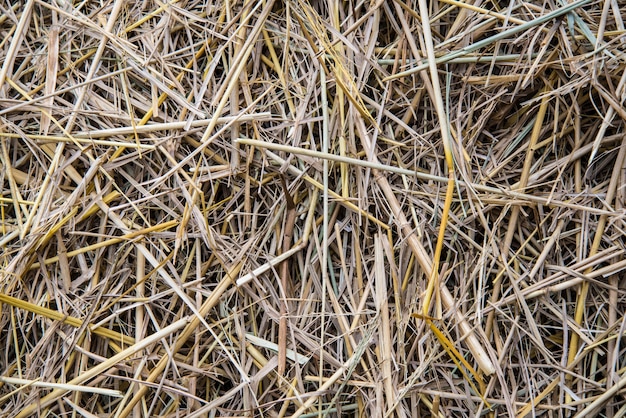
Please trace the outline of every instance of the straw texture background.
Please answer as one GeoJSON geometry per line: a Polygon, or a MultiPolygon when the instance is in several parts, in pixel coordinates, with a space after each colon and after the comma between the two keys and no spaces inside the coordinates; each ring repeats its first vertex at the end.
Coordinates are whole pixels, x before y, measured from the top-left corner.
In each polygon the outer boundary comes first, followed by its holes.
{"type": "Polygon", "coordinates": [[[388,417],[625,416],[625,195],[626,3],[619,0],[475,1],[378,0],[84,1],[2,0],[0,10],[0,417],[244,417],[383,416],[388,417]]]}

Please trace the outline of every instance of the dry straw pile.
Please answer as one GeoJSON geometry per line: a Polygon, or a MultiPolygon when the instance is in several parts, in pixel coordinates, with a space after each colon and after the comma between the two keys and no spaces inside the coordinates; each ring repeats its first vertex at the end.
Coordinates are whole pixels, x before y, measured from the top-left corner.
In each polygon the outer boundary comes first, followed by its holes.
{"type": "Polygon", "coordinates": [[[617,0],[523,2],[394,0],[134,1],[3,0],[0,6],[0,229],[0,416],[21,417],[412,416],[625,416],[626,358],[624,354],[625,187],[626,4],[617,0]]]}

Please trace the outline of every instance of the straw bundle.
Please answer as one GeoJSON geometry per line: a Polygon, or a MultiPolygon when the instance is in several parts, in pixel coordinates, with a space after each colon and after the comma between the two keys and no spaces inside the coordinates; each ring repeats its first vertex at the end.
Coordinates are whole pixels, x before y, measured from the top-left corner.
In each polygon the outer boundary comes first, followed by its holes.
{"type": "Polygon", "coordinates": [[[625,190],[626,4],[620,1],[476,2],[410,0],[348,1],[56,1],[29,0],[0,3],[0,256],[0,416],[204,417],[209,416],[557,416],[626,416],[624,346],[625,190]]]}

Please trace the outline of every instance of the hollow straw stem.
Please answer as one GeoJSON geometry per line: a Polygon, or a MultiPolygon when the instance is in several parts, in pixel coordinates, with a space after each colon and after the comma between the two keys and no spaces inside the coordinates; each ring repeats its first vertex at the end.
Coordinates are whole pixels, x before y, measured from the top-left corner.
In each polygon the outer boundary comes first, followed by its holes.
{"type": "MultiPolygon", "coordinates": [[[[188,317],[179,320],[146,338],[138,342],[94,367],[88,370],[83,372],[77,377],[68,382],[69,385],[79,385],[103,373],[117,364],[129,357],[177,331],[186,326],[189,321],[188,317]]],[[[24,418],[31,415],[36,410],[47,406],[58,399],[70,390],[71,386],[69,387],[57,388],[36,402],[32,402],[17,414],[16,418],[24,418]]]]}
{"type": "MultiPolygon", "coordinates": [[[[170,351],[166,353],[149,373],[148,377],[143,381],[147,383],[152,383],[161,377],[163,372],[171,360],[172,355],[180,350],[187,341],[201,325],[200,316],[194,315],[189,322],[176,339],[170,351]]],[[[243,263],[238,263],[235,267],[225,274],[225,276],[220,282],[198,310],[202,317],[206,316],[219,302],[224,292],[230,288],[233,283],[233,277],[237,275],[243,263]]],[[[132,414],[135,405],[145,396],[149,389],[149,385],[142,385],[140,387],[126,405],[120,405],[121,409],[117,413],[116,418],[125,418],[132,414]]]]}
{"type": "MultiPolygon", "coordinates": [[[[613,168],[611,179],[607,189],[606,200],[607,204],[612,204],[617,190],[618,182],[623,165],[626,158],[626,141],[624,141],[621,146],[613,168]]],[[[581,326],[586,309],[586,302],[589,290],[590,281],[583,281],[576,302],[576,308],[574,316],[574,321],[581,326]]],[[[598,251],[601,243],[604,237],[604,231],[608,220],[606,216],[600,216],[589,255],[591,257],[595,255],[598,251]]],[[[568,365],[573,364],[578,356],[579,334],[573,333],[570,342],[568,356],[568,365]]],[[[585,271],[585,274],[590,274],[593,270],[590,268],[585,271]]]]}
{"type": "MultiPolygon", "coordinates": [[[[534,124],[526,154],[519,182],[519,189],[525,188],[528,182],[533,161],[533,157],[542,129],[550,98],[549,92],[551,88],[550,83],[546,83],[542,93],[543,97],[534,124]]],[[[518,219],[520,212],[520,207],[515,205],[512,210],[507,227],[507,232],[503,244],[501,254],[503,258],[503,266],[507,265],[508,254],[517,226],[518,219]]],[[[492,305],[499,301],[502,284],[502,279],[498,279],[493,285],[491,300],[492,305]]],[[[494,326],[495,315],[495,311],[491,311],[487,317],[485,332],[489,339],[494,326]]]]}
{"type": "MultiPolygon", "coordinates": [[[[447,183],[448,177],[439,176],[380,163],[377,159],[370,161],[363,160],[291,146],[244,138],[239,138],[237,142],[271,150],[282,151],[289,153],[359,166],[371,168],[381,172],[388,172],[400,174],[422,180],[447,183]]],[[[583,206],[570,202],[521,192],[519,188],[511,189],[500,188],[459,180],[455,180],[456,185],[470,188],[476,191],[491,194],[518,199],[521,201],[537,203],[550,207],[562,207],[600,215],[616,215],[612,210],[583,206]]],[[[322,185],[311,178],[305,175],[305,180],[322,190],[322,185]]],[[[268,151],[269,156],[280,164],[284,164],[285,160],[268,151]]],[[[302,175],[303,171],[292,165],[287,168],[297,175],[302,175]]],[[[342,197],[329,190],[332,197],[342,201],[342,197]]],[[[381,223],[379,221],[367,216],[377,223],[381,223]]],[[[586,151],[591,149],[587,146],[586,151]]]]}
{"type": "MultiPolygon", "coordinates": [[[[446,63],[453,59],[461,57],[486,46],[531,28],[542,24],[552,19],[567,13],[590,2],[592,0],[580,0],[532,20],[522,25],[511,28],[478,42],[476,42],[461,49],[450,53],[436,59],[436,64],[441,64],[446,63]]],[[[430,63],[425,63],[406,71],[391,75],[382,80],[387,81],[408,76],[429,68],[430,63]]]]}

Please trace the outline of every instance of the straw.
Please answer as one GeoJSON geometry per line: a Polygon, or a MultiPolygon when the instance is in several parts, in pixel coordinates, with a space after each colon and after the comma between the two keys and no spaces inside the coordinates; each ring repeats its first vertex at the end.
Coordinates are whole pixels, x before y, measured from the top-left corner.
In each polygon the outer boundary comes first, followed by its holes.
{"type": "Polygon", "coordinates": [[[268,416],[280,418],[324,416],[457,417],[626,415],[624,396],[626,307],[623,278],[626,267],[625,187],[626,5],[623,1],[483,2],[405,0],[349,1],[56,1],[27,0],[0,5],[0,416],[80,416],[143,417],[268,416]]]}

